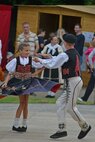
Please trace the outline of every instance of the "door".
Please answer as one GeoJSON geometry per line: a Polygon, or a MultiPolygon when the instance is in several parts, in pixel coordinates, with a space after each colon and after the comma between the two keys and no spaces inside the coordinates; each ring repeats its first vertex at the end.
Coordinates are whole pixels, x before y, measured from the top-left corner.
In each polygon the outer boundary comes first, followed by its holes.
{"type": "Polygon", "coordinates": [[[58,28],[59,24],[59,15],[53,14],[43,13],[39,13],[39,29],[41,29],[41,28],[45,30],[46,32],[46,37],[48,37],[51,32],[56,32],[58,28]]]}

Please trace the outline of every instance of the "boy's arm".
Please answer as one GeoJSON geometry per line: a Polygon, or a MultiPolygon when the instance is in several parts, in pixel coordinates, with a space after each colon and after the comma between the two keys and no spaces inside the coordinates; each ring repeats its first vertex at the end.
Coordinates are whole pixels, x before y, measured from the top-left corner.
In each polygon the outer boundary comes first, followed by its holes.
{"type": "Polygon", "coordinates": [[[40,63],[38,62],[35,62],[34,58],[32,61],[32,66],[35,68],[40,69],[44,66],[40,63]]]}
{"type": "Polygon", "coordinates": [[[45,67],[51,69],[59,68],[61,66],[66,62],[70,59],[69,58],[67,54],[65,53],[61,53],[57,56],[55,56],[50,59],[42,59],[38,58],[34,60],[37,62],[38,61],[39,62],[45,67]]]}

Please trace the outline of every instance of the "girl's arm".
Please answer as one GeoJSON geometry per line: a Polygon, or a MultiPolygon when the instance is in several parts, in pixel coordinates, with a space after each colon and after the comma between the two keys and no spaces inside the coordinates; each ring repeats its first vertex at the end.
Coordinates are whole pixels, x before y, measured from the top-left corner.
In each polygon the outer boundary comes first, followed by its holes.
{"type": "Polygon", "coordinates": [[[2,88],[3,88],[7,87],[7,83],[8,83],[11,77],[11,75],[12,74],[8,73],[2,86],[2,88]]]}
{"type": "Polygon", "coordinates": [[[41,52],[41,54],[46,54],[47,48],[47,46],[45,46],[41,52]]]}

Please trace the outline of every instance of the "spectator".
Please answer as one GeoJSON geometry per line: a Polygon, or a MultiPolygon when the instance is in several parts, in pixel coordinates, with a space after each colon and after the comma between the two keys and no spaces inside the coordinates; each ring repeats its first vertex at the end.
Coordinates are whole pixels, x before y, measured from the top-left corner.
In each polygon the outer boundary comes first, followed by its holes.
{"type": "Polygon", "coordinates": [[[2,70],[1,65],[2,57],[2,53],[1,48],[2,50],[2,43],[0,39],[0,81],[3,81],[4,79],[4,72],[2,70]]]}
{"type": "Polygon", "coordinates": [[[39,29],[38,34],[39,47],[38,53],[41,53],[42,49],[43,51],[44,46],[44,42],[45,30],[41,29],[39,29]]]}
{"type": "Polygon", "coordinates": [[[63,39],[63,35],[66,33],[64,29],[62,28],[61,28],[57,30],[57,36],[59,40],[59,44],[62,46],[64,52],[66,50],[64,44],[63,39]]]}
{"type": "Polygon", "coordinates": [[[49,35],[49,38],[45,41],[45,45],[49,44],[51,42],[51,38],[57,35],[53,32],[52,31],[49,35]]]}
{"type": "Polygon", "coordinates": [[[86,58],[87,64],[89,67],[91,74],[90,79],[87,86],[84,96],[83,96],[80,98],[77,99],[82,102],[85,101],[87,101],[93,90],[95,85],[95,43],[94,39],[91,43],[91,47],[88,48],[85,53],[86,54],[86,58]]]}
{"type": "Polygon", "coordinates": [[[74,30],[76,34],[76,38],[75,47],[78,52],[80,56],[80,64],[82,64],[83,50],[85,39],[84,35],[82,33],[82,28],[80,24],[76,24],[74,28],[74,30]]]}
{"type": "Polygon", "coordinates": [[[18,45],[23,42],[27,42],[30,46],[31,47],[30,52],[31,50],[30,55],[32,56],[36,53],[37,53],[39,49],[38,38],[36,34],[30,31],[30,26],[28,22],[24,22],[23,25],[23,33],[20,34],[17,38],[17,45],[18,45]]]}

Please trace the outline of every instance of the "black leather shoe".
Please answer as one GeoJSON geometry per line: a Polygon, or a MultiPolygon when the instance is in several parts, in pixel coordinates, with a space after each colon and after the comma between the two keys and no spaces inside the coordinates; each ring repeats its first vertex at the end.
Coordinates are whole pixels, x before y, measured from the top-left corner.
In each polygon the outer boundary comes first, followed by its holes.
{"type": "Polygon", "coordinates": [[[55,96],[47,95],[47,96],[44,97],[48,98],[55,98],[55,96]]]}
{"type": "Polygon", "coordinates": [[[14,125],[12,128],[13,131],[22,132],[24,132],[21,127],[16,128],[14,125]]]}
{"type": "Polygon", "coordinates": [[[64,132],[57,131],[56,133],[50,136],[50,138],[55,139],[67,136],[67,131],[62,131],[64,132]]]}
{"type": "Polygon", "coordinates": [[[27,127],[22,126],[21,128],[23,132],[26,132],[27,128],[27,127]]]}
{"type": "Polygon", "coordinates": [[[82,129],[78,136],[78,139],[81,139],[85,137],[91,129],[91,128],[90,124],[88,128],[86,131],[82,131],[82,129]]]}

